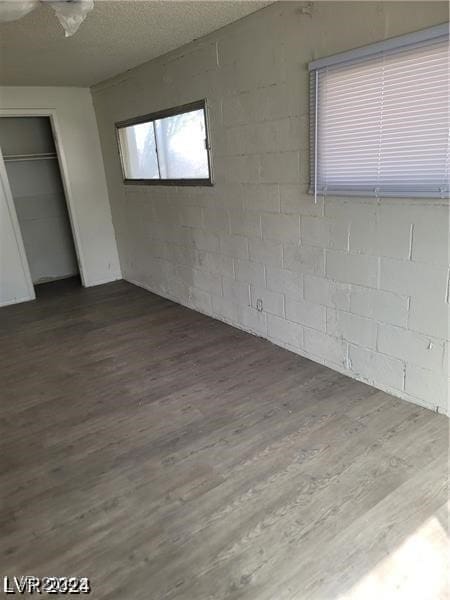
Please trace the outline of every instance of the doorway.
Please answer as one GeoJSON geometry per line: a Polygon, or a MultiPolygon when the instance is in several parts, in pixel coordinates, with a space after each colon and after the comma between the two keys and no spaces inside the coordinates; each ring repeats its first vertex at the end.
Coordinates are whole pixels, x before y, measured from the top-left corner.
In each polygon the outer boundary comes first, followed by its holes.
{"type": "Polygon", "coordinates": [[[58,159],[50,118],[46,116],[27,117],[4,116],[0,118],[0,144],[27,259],[32,282],[36,291],[36,286],[63,279],[75,278],[79,281],[79,268],[58,159]]]}

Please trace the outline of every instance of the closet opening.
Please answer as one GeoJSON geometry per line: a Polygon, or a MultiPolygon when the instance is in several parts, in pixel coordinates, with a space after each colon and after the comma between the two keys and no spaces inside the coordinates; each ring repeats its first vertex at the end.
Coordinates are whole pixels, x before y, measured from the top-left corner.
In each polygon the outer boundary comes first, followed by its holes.
{"type": "Polygon", "coordinates": [[[33,285],[38,296],[44,284],[47,290],[49,283],[72,278],[71,285],[81,285],[80,274],[75,245],[52,126],[50,117],[2,116],[0,120],[0,143],[6,170],[33,285]]]}

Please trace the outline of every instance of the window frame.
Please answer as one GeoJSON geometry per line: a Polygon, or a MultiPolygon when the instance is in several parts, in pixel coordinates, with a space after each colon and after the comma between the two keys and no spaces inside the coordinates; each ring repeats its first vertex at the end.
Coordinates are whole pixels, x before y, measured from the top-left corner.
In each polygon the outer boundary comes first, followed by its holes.
{"type": "MultiPolygon", "coordinates": [[[[211,154],[211,149],[208,118],[208,110],[206,98],[201,100],[157,111],[143,115],[120,121],[115,123],[115,132],[120,161],[122,173],[122,178],[124,185],[193,186],[214,186],[213,178],[211,154]],[[205,128],[205,138],[208,166],[208,178],[182,178],[176,179],[172,178],[168,179],[158,178],[159,179],[135,178],[130,179],[126,177],[121,143],[119,133],[121,129],[135,125],[146,123],[153,123],[157,120],[191,112],[203,109],[205,128]]],[[[158,157],[158,151],[155,138],[156,151],[158,157]]]]}
{"type": "Polygon", "coordinates": [[[450,190],[442,190],[438,192],[414,190],[416,191],[407,190],[389,191],[376,189],[370,189],[356,186],[345,189],[327,189],[318,185],[318,141],[319,79],[321,71],[330,67],[356,64],[386,55],[394,54],[404,49],[423,46],[441,39],[449,40],[449,23],[445,22],[431,27],[378,42],[326,57],[317,59],[309,63],[308,68],[310,77],[309,88],[309,180],[308,193],[314,195],[316,201],[318,196],[337,196],[378,197],[393,198],[397,197],[416,198],[433,198],[448,199],[450,195],[450,190]]]}

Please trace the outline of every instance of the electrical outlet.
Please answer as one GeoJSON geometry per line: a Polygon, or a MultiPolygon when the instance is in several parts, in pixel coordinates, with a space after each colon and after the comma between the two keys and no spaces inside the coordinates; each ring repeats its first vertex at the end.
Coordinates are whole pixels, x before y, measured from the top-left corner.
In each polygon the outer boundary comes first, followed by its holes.
{"type": "Polygon", "coordinates": [[[257,311],[262,312],[263,310],[263,303],[262,299],[259,299],[259,297],[256,301],[256,307],[257,311]]]}

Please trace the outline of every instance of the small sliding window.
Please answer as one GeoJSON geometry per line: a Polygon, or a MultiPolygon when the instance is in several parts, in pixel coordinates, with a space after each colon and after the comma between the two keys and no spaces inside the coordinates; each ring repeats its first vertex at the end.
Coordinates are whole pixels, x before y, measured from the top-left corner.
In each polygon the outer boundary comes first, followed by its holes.
{"type": "Polygon", "coordinates": [[[160,185],[212,185],[210,158],[205,100],[116,123],[117,138],[121,160],[124,183],[129,184],[160,185]]]}

